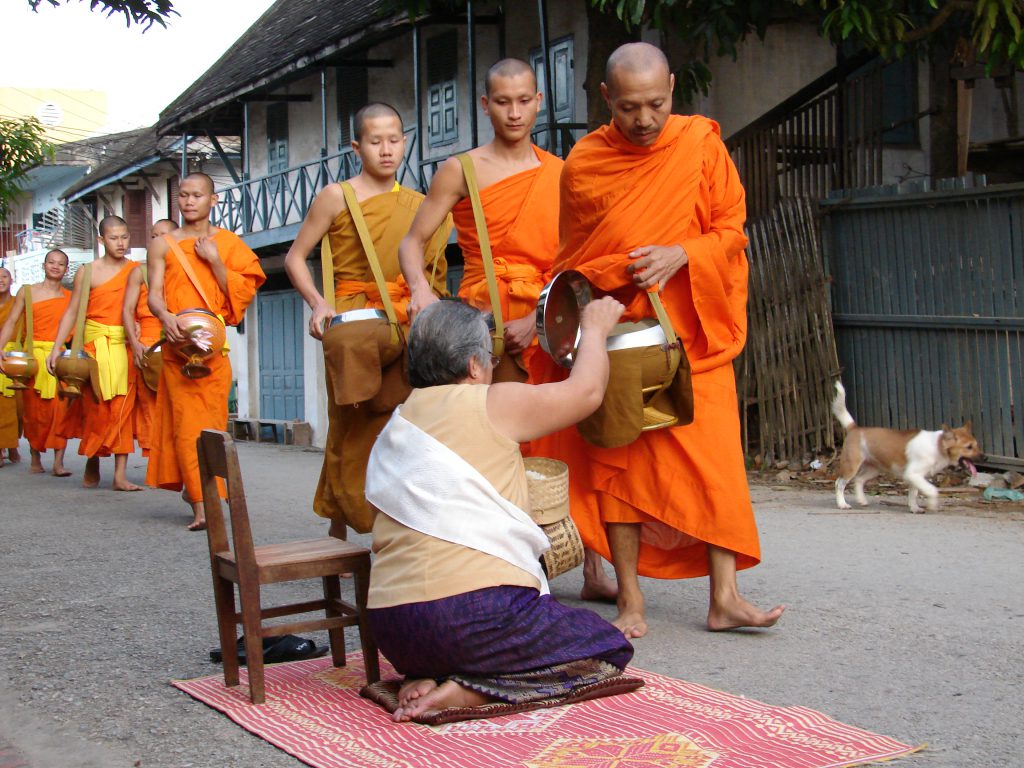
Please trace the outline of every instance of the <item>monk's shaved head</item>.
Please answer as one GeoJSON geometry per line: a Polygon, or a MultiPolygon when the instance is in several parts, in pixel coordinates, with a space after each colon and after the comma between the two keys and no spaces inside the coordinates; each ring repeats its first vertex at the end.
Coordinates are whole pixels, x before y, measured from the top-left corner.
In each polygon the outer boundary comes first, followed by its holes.
{"type": "Polygon", "coordinates": [[[52,254],[58,254],[63,257],[64,262],[65,266],[69,266],[69,258],[67,254],[63,251],[59,249],[52,249],[48,251],[44,258],[44,262],[47,261],[52,254]]]}
{"type": "Polygon", "coordinates": [[[384,117],[391,117],[397,119],[400,126],[404,129],[404,125],[400,113],[392,106],[383,102],[371,102],[359,109],[356,113],[353,119],[353,128],[356,142],[362,140],[363,131],[367,120],[376,119],[384,117]]]}
{"type": "Polygon", "coordinates": [[[13,277],[12,273],[8,269],[4,267],[0,267],[0,272],[8,278],[13,279],[13,277]]]}
{"type": "Polygon", "coordinates": [[[493,87],[493,79],[498,78],[513,78],[529,74],[533,83],[533,91],[537,91],[536,75],[531,65],[521,59],[507,58],[494,63],[488,70],[485,79],[486,94],[490,97],[493,87]]]}
{"type": "Polygon", "coordinates": [[[183,181],[194,180],[200,181],[206,186],[209,193],[214,195],[215,189],[215,184],[212,178],[205,173],[196,171],[188,174],[183,181]]]}
{"type": "Polygon", "coordinates": [[[670,76],[670,69],[668,61],[664,53],[658,48],[650,44],[641,42],[623,44],[610,55],[606,65],[605,82],[611,89],[616,76],[620,72],[634,73],[663,71],[666,79],[670,76]]]}
{"type": "Polygon", "coordinates": [[[101,237],[105,235],[110,228],[120,226],[127,228],[127,222],[122,217],[114,215],[110,215],[105,217],[100,221],[98,229],[101,237]]]}

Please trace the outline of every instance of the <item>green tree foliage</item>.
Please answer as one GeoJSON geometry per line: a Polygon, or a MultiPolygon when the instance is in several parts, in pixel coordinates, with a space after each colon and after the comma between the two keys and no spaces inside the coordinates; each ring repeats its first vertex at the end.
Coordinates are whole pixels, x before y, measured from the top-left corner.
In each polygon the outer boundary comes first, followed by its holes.
{"type": "MultiPolygon", "coordinates": [[[[166,22],[171,15],[179,15],[173,8],[173,0],[89,0],[90,10],[104,12],[109,17],[115,14],[123,14],[129,27],[133,24],[140,26],[146,31],[155,24],[166,27],[166,22]]],[[[40,6],[46,3],[56,8],[73,0],[27,0],[33,11],[38,12],[40,6]]]]}
{"type": "Polygon", "coordinates": [[[0,118],[0,221],[7,224],[12,212],[13,203],[20,192],[23,179],[31,168],[53,156],[54,146],[47,140],[44,127],[35,117],[30,118],[0,118]]]}
{"type": "Polygon", "coordinates": [[[737,44],[753,33],[763,39],[769,23],[784,18],[802,17],[819,23],[824,34],[836,44],[852,41],[889,59],[924,53],[936,38],[973,47],[973,58],[984,65],[989,73],[1003,65],[1024,69],[1024,0],[818,0],[599,0],[586,0],[602,11],[616,15],[629,29],[649,25],[683,41],[693,58],[677,72],[677,84],[683,98],[689,100],[698,91],[706,93],[712,76],[707,64],[714,56],[736,56],[737,44]]]}

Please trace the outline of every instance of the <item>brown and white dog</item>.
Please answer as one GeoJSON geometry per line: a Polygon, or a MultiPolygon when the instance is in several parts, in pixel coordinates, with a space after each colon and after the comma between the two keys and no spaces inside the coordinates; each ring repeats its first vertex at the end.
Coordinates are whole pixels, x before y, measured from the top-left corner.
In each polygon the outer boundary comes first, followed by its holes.
{"type": "Polygon", "coordinates": [[[846,406],[846,392],[840,381],[835,383],[836,393],[831,409],[847,433],[840,457],[839,475],[835,484],[837,506],[841,509],[851,508],[845,499],[844,491],[848,483],[853,481],[857,504],[867,506],[864,490],[865,483],[885,472],[904,480],[910,486],[908,500],[910,510],[916,514],[924,511],[918,504],[919,495],[924,494],[929,509],[934,511],[937,505],[938,489],[928,481],[927,477],[951,465],[963,464],[973,475],[976,471],[972,462],[985,457],[972,433],[970,420],[962,427],[951,429],[945,425],[938,431],[914,430],[897,430],[875,427],[858,427],[846,406]]]}

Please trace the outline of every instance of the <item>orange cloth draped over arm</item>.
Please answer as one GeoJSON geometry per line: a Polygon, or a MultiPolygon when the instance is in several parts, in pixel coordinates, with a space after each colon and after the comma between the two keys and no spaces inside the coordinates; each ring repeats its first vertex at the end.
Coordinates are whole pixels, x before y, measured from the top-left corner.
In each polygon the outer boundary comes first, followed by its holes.
{"type": "MultiPolygon", "coordinates": [[[[24,434],[31,448],[41,452],[51,449],[61,449],[66,447],[66,439],[61,435],[65,432],[66,402],[58,397],[42,398],[34,388],[23,390],[24,406],[24,434]]],[[[33,302],[33,341],[52,341],[56,335],[60,321],[70,301],[71,292],[63,288],[61,297],[33,302]]],[[[78,436],[77,432],[72,436],[78,436]]]]}
{"type": "MultiPolygon", "coordinates": [[[[685,347],[693,372],[695,419],[691,425],[645,432],[635,443],[616,449],[601,449],[584,442],[574,427],[533,443],[532,453],[560,458],[570,465],[572,512],[587,545],[609,558],[605,522],[643,522],[639,572],[652,577],[679,578],[707,575],[707,543],[736,552],[738,569],[755,566],[761,554],[746,480],[732,362],[742,349],[746,335],[747,268],[744,233],[745,207],[743,189],[714,122],[702,117],[671,116],[654,146],[640,147],[629,143],[613,125],[604,126],[577,143],[567,162],[561,183],[561,244],[553,271],[580,269],[601,292],[612,293],[627,306],[627,319],[653,316],[648,298],[632,285],[629,252],[646,245],[682,245],[690,260],[662,289],[662,301],[685,347]]],[[[537,357],[532,377],[539,381],[555,380],[566,375],[546,355],[537,357]]]]}
{"type": "MultiPolygon", "coordinates": [[[[10,396],[5,396],[0,392],[0,449],[17,448],[20,436],[20,430],[18,408],[18,396],[12,391],[10,396]]],[[[14,304],[14,300],[12,296],[0,309],[0,328],[7,321],[14,304]]]]}
{"type": "MultiPolygon", "coordinates": [[[[133,428],[135,437],[144,456],[148,457],[151,446],[153,417],[156,405],[156,393],[147,386],[142,378],[141,372],[136,369],[136,400],[133,416],[133,428]]],[[[147,349],[159,340],[162,333],[162,324],[150,311],[148,305],[148,286],[144,280],[141,285],[135,316],[139,327],[139,340],[147,349]]]]}
{"type": "MultiPolygon", "coordinates": [[[[368,532],[372,527],[374,515],[366,501],[364,491],[366,468],[373,444],[389,418],[391,412],[375,412],[367,406],[338,405],[330,394],[327,399],[329,421],[322,469],[313,504],[314,512],[319,516],[341,521],[359,532],[368,532]]],[[[360,204],[399,322],[407,324],[407,307],[410,295],[398,263],[398,245],[408,230],[424,195],[402,187],[397,190],[369,198],[360,204]]],[[[384,308],[350,213],[342,211],[328,230],[336,280],[336,305],[338,313],[361,308],[384,308]]],[[[437,295],[446,296],[447,263],[444,254],[452,224],[449,216],[433,235],[425,251],[425,261],[428,278],[433,274],[432,289],[437,295]]],[[[325,371],[328,393],[333,391],[332,370],[328,367],[325,371]]]]}
{"type": "MultiPolygon", "coordinates": [[[[505,321],[522,318],[534,312],[540,292],[551,277],[551,265],[558,248],[558,217],[559,179],[563,165],[563,160],[533,146],[541,165],[513,175],[479,190],[494,262],[502,316],[505,321]]],[[[467,196],[452,209],[458,240],[464,258],[464,271],[458,295],[471,305],[489,313],[492,309],[471,202],[467,196]]],[[[523,357],[526,363],[538,347],[535,339],[523,357]]]]}
{"type": "MultiPolygon", "coordinates": [[[[79,455],[90,457],[132,453],[134,449],[133,414],[136,394],[134,366],[123,342],[111,345],[111,355],[127,354],[128,358],[128,393],[104,399],[100,392],[94,392],[95,397],[86,391],[80,399],[83,415],[82,433],[78,451],[79,455]]],[[[86,320],[121,329],[123,325],[122,312],[128,275],[140,266],[135,262],[128,262],[114,277],[91,289],[88,298],[86,320]]],[[[85,342],[83,349],[93,357],[97,357],[97,341],[85,342]]]]}
{"type": "MultiPolygon", "coordinates": [[[[205,362],[211,369],[211,375],[198,379],[189,379],[180,371],[185,359],[166,348],[152,427],[150,456],[146,479],[147,484],[171,490],[180,490],[184,485],[190,500],[202,500],[196,441],[202,429],[226,430],[231,376],[230,362],[226,355],[216,355],[205,362]]],[[[195,239],[189,238],[179,242],[213,306],[208,309],[221,315],[227,325],[237,325],[265,277],[255,253],[233,233],[218,228],[213,236],[221,258],[227,269],[227,291],[222,290],[208,264],[195,254],[195,239]]],[[[167,250],[164,278],[164,295],[168,311],[175,313],[192,308],[204,308],[205,304],[172,251],[167,250]]]]}

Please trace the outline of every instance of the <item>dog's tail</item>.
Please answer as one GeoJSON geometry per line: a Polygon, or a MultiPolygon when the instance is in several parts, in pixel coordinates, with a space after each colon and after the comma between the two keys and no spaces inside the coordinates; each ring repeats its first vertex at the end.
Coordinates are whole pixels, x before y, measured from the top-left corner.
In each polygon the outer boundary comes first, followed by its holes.
{"type": "Polygon", "coordinates": [[[841,381],[837,380],[835,383],[836,395],[832,404],[832,411],[835,416],[844,429],[848,431],[855,426],[855,422],[846,405],[846,393],[841,381]]]}

